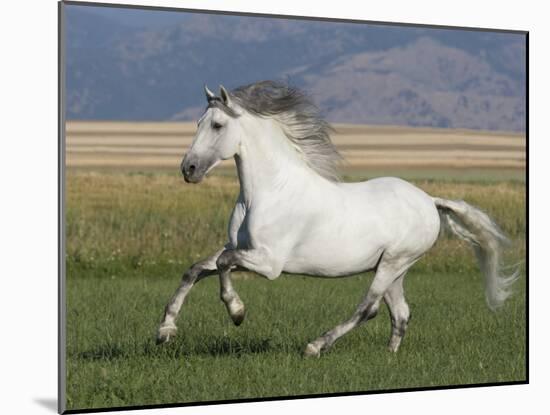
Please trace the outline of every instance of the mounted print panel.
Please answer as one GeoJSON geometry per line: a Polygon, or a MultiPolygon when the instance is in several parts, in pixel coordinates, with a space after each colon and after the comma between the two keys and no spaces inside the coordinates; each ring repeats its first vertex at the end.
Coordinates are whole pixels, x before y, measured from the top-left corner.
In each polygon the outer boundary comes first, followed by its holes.
{"type": "Polygon", "coordinates": [[[527,383],[526,258],[527,32],[235,13],[60,2],[61,231],[59,412],[157,407],[527,383]]]}

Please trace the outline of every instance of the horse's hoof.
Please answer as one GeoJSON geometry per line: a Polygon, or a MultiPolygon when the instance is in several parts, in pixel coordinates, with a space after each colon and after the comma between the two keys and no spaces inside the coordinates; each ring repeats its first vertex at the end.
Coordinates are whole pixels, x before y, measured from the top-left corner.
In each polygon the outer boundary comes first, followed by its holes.
{"type": "Polygon", "coordinates": [[[235,326],[240,326],[244,319],[246,313],[244,308],[243,308],[236,313],[232,314],[231,313],[231,318],[235,326]]]}
{"type": "Polygon", "coordinates": [[[159,327],[156,339],[156,344],[158,345],[166,343],[173,337],[175,336],[177,331],[177,327],[175,326],[162,326],[160,327],[159,327]]]}
{"type": "Polygon", "coordinates": [[[397,345],[390,345],[392,344],[388,345],[387,350],[392,353],[397,353],[399,348],[399,346],[397,345]]]}
{"type": "Polygon", "coordinates": [[[397,353],[399,349],[401,343],[401,339],[399,338],[393,338],[393,336],[388,345],[388,350],[393,353],[397,353]]]}
{"type": "Polygon", "coordinates": [[[319,348],[314,345],[310,343],[310,344],[307,345],[305,350],[304,353],[304,357],[315,357],[319,358],[320,356],[320,348],[319,348]]]}
{"type": "Polygon", "coordinates": [[[244,321],[245,315],[246,310],[244,305],[241,300],[237,298],[233,298],[228,302],[226,302],[226,307],[229,315],[235,325],[238,326],[244,321]]]}

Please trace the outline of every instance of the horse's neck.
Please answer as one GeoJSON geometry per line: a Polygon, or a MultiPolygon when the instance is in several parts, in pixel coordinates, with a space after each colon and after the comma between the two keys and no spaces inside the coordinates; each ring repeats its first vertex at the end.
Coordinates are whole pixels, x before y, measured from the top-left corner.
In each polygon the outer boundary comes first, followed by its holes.
{"type": "Polygon", "coordinates": [[[305,181],[309,186],[316,185],[315,181],[326,181],[322,177],[309,168],[296,150],[277,129],[269,128],[262,131],[262,136],[250,136],[241,143],[241,149],[235,158],[241,189],[241,193],[243,200],[248,207],[255,203],[266,200],[281,201],[291,194],[296,194],[298,189],[302,188],[305,181]]]}

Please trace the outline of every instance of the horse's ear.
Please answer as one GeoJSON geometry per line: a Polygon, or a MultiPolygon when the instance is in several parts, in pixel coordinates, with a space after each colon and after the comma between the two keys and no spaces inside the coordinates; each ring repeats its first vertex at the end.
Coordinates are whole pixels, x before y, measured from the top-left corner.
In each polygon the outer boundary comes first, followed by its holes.
{"type": "Polygon", "coordinates": [[[221,100],[224,105],[228,107],[231,107],[231,102],[229,93],[227,91],[223,86],[224,85],[220,85],[220,94],[221,100]]]}
{"type": "Polygon", "coordinates": [[[214,100],[215,96],[213,92],[209,90],[209,89],[205,83],[204,88],[204,89],[207,101],[210,102],[213,98],[214,100]]]}

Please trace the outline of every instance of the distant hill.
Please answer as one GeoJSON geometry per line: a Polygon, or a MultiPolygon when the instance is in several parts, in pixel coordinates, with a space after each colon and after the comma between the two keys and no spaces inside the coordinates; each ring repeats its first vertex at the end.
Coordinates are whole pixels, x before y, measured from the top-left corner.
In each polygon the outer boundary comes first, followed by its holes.
{"type": "Polygon", "coordinates": [[[331,122],[342,122],[523,131],[525,127],[525,49],[523,35],[513,34],[322,22],[181,13],[178,20],[172,14],[164,26],[158,14],[152,26],[125,25],[123,12],[106,15],[91,12],[88,7],[67,6],[67,115],[68,119],[142,120],[195,119],[204,109],[203,83],[208,83],[213,90],[221,83],[230,88],[262,79],[278,79],[306,89],[331,122]]]}

